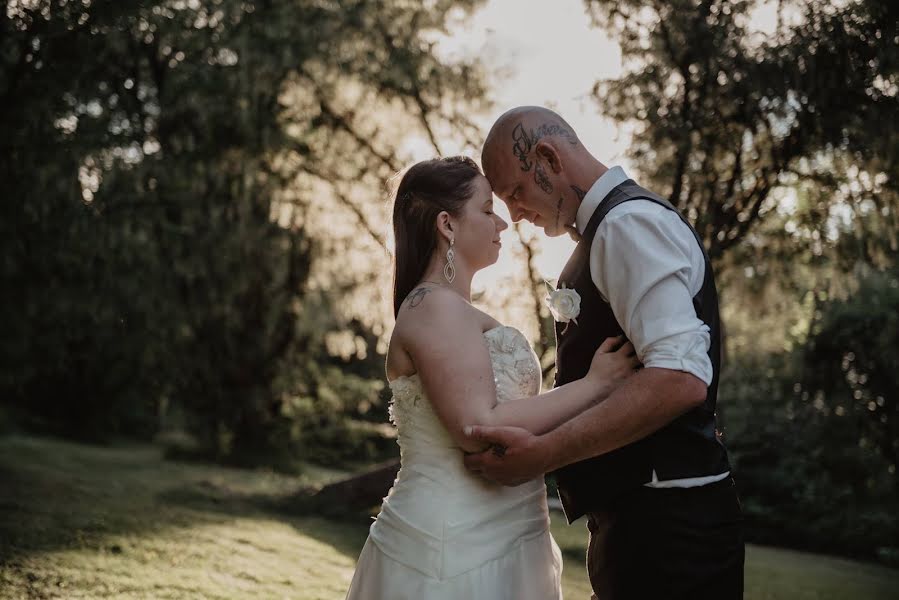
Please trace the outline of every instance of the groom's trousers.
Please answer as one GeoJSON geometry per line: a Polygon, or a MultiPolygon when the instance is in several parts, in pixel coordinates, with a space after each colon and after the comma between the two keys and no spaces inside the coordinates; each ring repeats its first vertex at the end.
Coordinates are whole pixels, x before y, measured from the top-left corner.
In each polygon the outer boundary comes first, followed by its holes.
{"type": "Polygon", "coordinates": [[[639,488],[621,497],[603,511],[587,513],[590,540],[587,557],[588,574],[596,597],[600,600],[739,599],[743,594],[744,547],[741,510],[732,478],[705,486],[690,488],[639,488]]]}

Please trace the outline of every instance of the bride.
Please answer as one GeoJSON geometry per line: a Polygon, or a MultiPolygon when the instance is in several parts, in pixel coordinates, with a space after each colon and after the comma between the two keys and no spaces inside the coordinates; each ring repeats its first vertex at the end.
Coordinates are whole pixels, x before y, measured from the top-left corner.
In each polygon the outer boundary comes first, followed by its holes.
{"type": "Polygon", "coordinates": [[[396,251],[394,286],[395,326],[387,353],[386,369],[393,397],[390,413],[398,431],[402,466],[361,552],[347,598],[351,600],[433,600],[438,599],[543,600],[561,598],[561,554],[550,534],[545,485],[541,477],[511,489],[484,481],[463,468],[463,453],[484,450],[463,434],[468,425],[481,424],[518,426],[539,434],[553,428],[603,399],[640,365],[629,342],[614,350],[620,339],[608,339],[599,347],[587,377],[540,395],[541,368],[527,339],[516,329],[502,324],[470,304],[470,284],[475,272],[496,262],[501,245],[498,237],[509,225],[493,212],[492,189],[475,162],[464,156],[421,161],[408,169],[397,188],[393,216],[396,251]]]}

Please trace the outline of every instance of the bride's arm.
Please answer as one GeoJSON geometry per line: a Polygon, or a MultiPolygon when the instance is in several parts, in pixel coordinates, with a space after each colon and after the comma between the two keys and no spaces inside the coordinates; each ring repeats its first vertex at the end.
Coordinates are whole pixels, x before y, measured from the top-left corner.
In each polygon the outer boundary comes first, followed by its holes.
{"type": "Polygon", "coordinates": [[[590,370],[585,377],[555,388],[547,392],[505,403],[497,404],[490,414],[490,425],[521,427],[539,435],[554,429],[592,406],[604,400],[628,377],[632,374],[639,363],[629,342],[616,350],[615,346],[620,344],[622,338],[607,338],[600,346],[596,353],[590,370]]]}
{"type": "MultiPolygon", "coordinates": [[[[466,451],[480,451],[484,447],[465,435],[465,427],[472,425],[507,425],[521,427],[538,434],[548,431],[605,398],[625,375],[630,374],[637,360],[627,355],[631,350],[629,346],[615,352],[597,353],[593,364],[604,361],[600,368],[592,368],[588,376],[555,389],[550,392],[502,404],[498,404],[491,360],[480,324],[470,315],[471,307],[449,290],[433,290],[425,296],[415,308],[405,307],[403,344],[413,360],[425,391],[436,413],[455,441],[466,451]],[[602,372],[613,379],[601,377],[602,372]]],[[[611,351],[611,341],[603,349],[611,351]]]]}

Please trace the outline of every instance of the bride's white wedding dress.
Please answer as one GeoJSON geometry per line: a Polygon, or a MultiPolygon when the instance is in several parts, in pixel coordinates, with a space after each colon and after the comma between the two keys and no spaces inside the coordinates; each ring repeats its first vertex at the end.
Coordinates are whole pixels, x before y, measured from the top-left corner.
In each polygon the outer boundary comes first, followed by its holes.
{"type": "MultiPolygon", "coordinates": [[[[391,419],[397,426],[402,466],[362,549],[348,595],[348,600],[538,600],[561,599],[562,554],[550,534],[545,484],[541,478],[513,488],[491,484],[467,471],[463,464],[463,454],[432,410],[417,374],[392,381],[391,419]]],[[[510,326],[499,326],[484,333],[494,371],[498,402],[508,402],[540,392],[541,369],[525,335],[510,326]]]]}

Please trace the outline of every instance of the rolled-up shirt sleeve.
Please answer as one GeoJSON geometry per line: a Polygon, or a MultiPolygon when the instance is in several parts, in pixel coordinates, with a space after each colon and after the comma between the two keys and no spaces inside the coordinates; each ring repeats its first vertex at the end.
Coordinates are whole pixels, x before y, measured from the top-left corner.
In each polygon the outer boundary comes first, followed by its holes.
{"type": "Polygon", "coordinates": [[[600,225],[592,242],[590,262],[591,276],[599,292],[609,303],[616,318],[645,366],[671,369],[690,373],[709,385],[714,375],[708,354],[710,343],[709,327],[697,316],[692,300],[702,286],[704,271],[704,258],[693,234],[676,213],[650,202],[636,200],[612,209],[600,225]]]}

